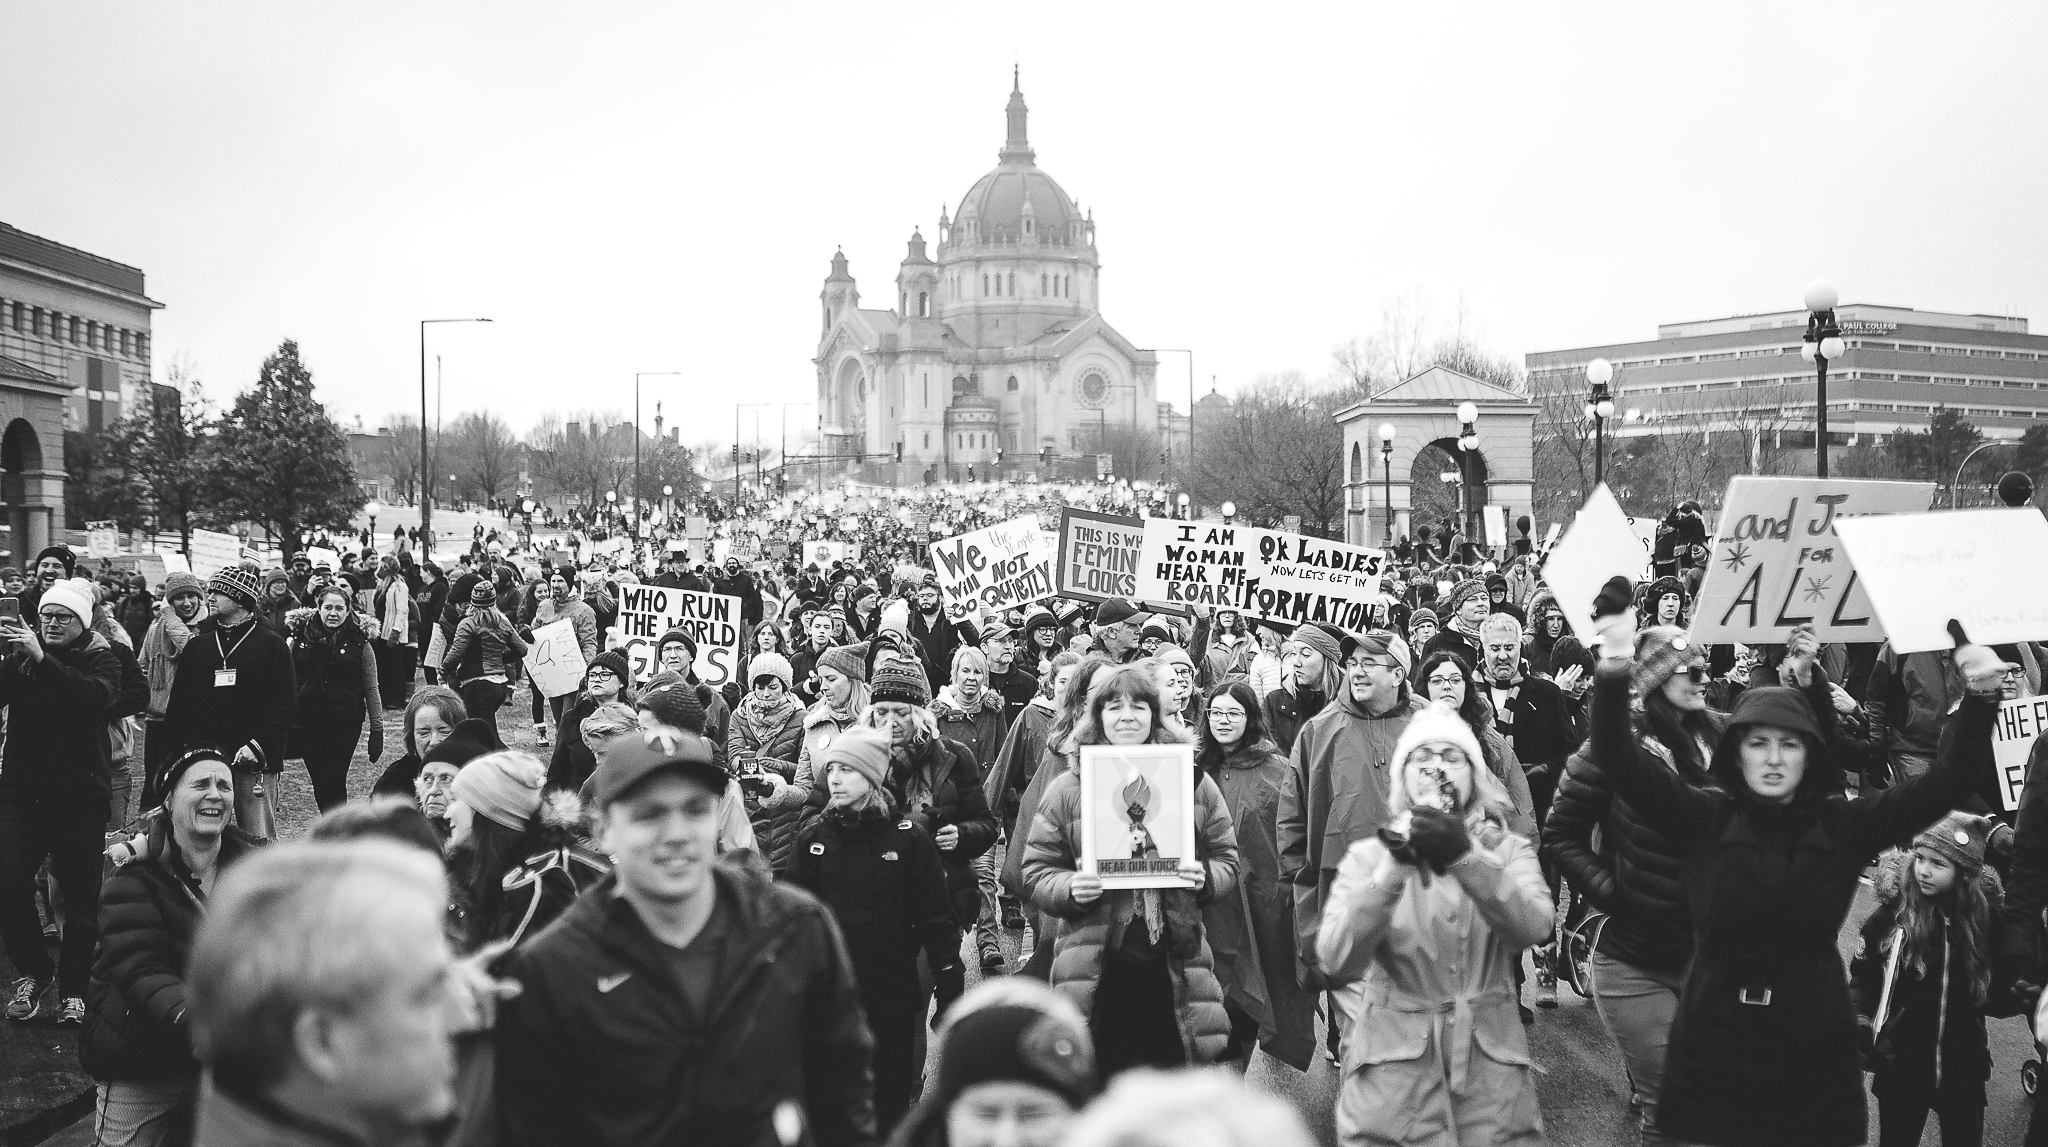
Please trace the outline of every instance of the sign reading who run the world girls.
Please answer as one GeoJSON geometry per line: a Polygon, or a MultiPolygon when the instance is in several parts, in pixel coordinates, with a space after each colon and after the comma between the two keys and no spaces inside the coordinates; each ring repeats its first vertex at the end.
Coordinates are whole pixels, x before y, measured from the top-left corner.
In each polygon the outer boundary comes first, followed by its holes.
{"type": "Polygon", "coordinates": [[[1382,603],[1381,578],[1387,562],[1384,551],[1269,529],[1167,519],[1147,519],[1137,575],[1137,596],[1182,605],[1234,609],[1249,617],[1290,624],[1321,622],[1356,631],[1371,626],[1370,610],[1382,603]]]}

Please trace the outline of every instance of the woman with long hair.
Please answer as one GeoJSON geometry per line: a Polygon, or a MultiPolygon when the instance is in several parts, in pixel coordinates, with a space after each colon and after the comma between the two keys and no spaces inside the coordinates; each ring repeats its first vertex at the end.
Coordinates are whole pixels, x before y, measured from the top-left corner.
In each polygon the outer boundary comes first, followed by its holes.
{"type": "MultiPolygon", "coordinates": [[[[530,935],[546,924],[528,918],[527,907],[538,907],[538,898],[526,894],[518,897],[520,911],[513,912],[509,874],[543,847],[537,822],[547,773],[539,760],[522,752],[502,751],[474,758],[456,774],[447,812],[451,830],[446,846],[453,898],[461,913],[463,950],[474,951],[493,941],[530,935]]],[[[566,901],[553,906],[558,914],[566,901]]]]}
{"type": "Polygon", "coordinates": [[[1284,646],[1284,655],[1289,664],[1280,688],[1274,689],[1263,698],[1267,728],[1282,753],[1290,753],[1299,730],[1336,698],[1343,681],[1340,637],[1329,630],[1313,624],[1303,624],[1296,629],[1284,646]]]}
{"type": "Polygon", "coordinates": [[[754,657],[764,653],[778,654],[786,659],[791,658],[788,640],[774,620],[764,620],[753,627],[742,647],[739,669],[736,679],[749,682],[752,678],[750,667],[754,657]]]}
{"type": "Polygon", "coordinates": [[[1281,878],[1276,824],[1279,799],[1288,775],[1288,763],[1267,736],[1261,706],[1249,685],[1240,678],[1213,686],[1206,698],[1195,760],[1198,769],[1218,786],[1233,823],[1239,854],[1239,878],[1235,896],[1211,898],[1203,914],[1230,1023],[1230,1041],[1219,1058],[1241,1069],[1248,1066],[1254,1043],[1298,1070],[1307,1070],[1314,1055],[1315,994],[1302,989],[1298,981],[1291,888],[1281,878]]]}
{"type": "Polygon", "coordinates": [[[1439,702],[1416,713],[1402,732],[1387,768],[1389,823],[1347,849],[1324,909],[1315,943],[1320,966],[1335,984],[1363,981],[1360,1008],[1345,1046],[1336,1118],[1339,1143],[1350,1145],[1428,1142],[1479,1145],[1541,1142],[1542,1130],[1535,1092],[1535,1072],[1512,996],[1513,969],[1523,949],[1542,943],[1551,935],[1552,901],[1531,842],[1506,827],[1513,804],[1483,760],[1480,744],[1463,718],[1439,702]]]}
{"type": "Polygon", "coordinates": [[[740,778],[746,806],[763,855],[774,872],[783,870],[811,791],[797,785],[797,764],[803,747],[805,710],[791,688],[791,667],[779,653],[761,652],[750,662],[750,690],[732,715],[727,742],[727,762],[740,778]]]}
{"type": "Polygon", "coordinates": [[[330,585],[320,589],[312,611],[297,611],[286,619],[298,688],[289,743],[291,754],[304,759],[319,810],[324,811],[348,800],[347,777],[353,754],[367,724],[369,761],[380,759],[385,744],[377,653],[353,609],[351,595],[342,587],[330,585]]]}
{"type": "Polygon", "coordinates": [[[99,1082],[95,1143],[144,1147],[188,1141],[199,1066],[192,1052],[185,1017],[185,964],[192,940],[221,871],[266,842],[233,827],[234,777],[224,754],[209,748],[185,753],[168,763],[155,790],[164,794],[135,857],[115,868],[99,893],[100,940],[86,994],[79,1052],[84,1069],[99,1082]]]}
{"type": "Polygon", "coordinates": [[[1508,819],[1509,828],[1534,842],[1536,834],[1533,797],[1521,764],[1504,737],[1495,729],[1493,709],[1485,690],[1461,655],[1451,650],[1440,650],[1424,657],[1417,670],[1416,681],[1426,694],[1425,700],[1442,703],[1464,720],[1481,746],[1486,767],[1509,793],[1514,812],[1508,819]]]}
{"type": "Polygon", "coordinates": [[[396,556],[386,556],[381,560],[374,600],[377,628],[377,654],[381,695],[395,704],[410,695],[418,650],[419,611],[409,582],[396,556]]]}
{"type": "Polygon", "coordinates": [[[510,696],[510,671],[526,654],[528,647],[499,605],[498,595],[489,581],[479,580],[472,592],[471,611],[460,621],[444,655],[443,668],[449,671],[471,717],[484,720],[496,728],[496,713],[510,696]]]}
{"type": "Polygon", "coordinates": [[[1026,617],[1023,628],[1023,642],[1018,661],[1024,668],[1042,679],[1050,672],[1052,660],[1061,653],[1059,624],[1053,613],[1041,606],[1036,606],[1026,617]]]}
{"type": "MultiPolygon", "coordinates": [[[[1035,915],[1024,888],[1022,873],[1025,845],[1047,785],[1075,764],[1071,742],[1072,732],[1085,715],[1089,690],[1097,674],[1115,668],[1116,663],[1103,655],[1062,653],[1060,657],[1073,659],[1073,667],[1065,685],[1059,686],[1052,700],[1052,711],[1043,740],[1043,752],[1020,799],[1001,874],[1003,889],[1026,906],[1026,911],[1035,915]]],[[[1048,948],[1042,961],[1035,956],[1026,971],[1041,978],[1049,967],[1050,953],[1048,948]]]]}
{"type": "Polygon", "coordinates": [[[861,723],[890,734],[891,764],[887,784],[906,818],[919,823],[931,835],[944,860],[949,894],[960,928],[971,927],[979,911],[980,892],[972,861],[993,847],[997,834],[995,819],[987,806],[980,765],[963,745],[942,736],[931,703],[930,687],[919,665],[892,657],[877,664],[870,678],[871,701],[861,723]]]}
{"type": "MultiPolygon", "coordinates": [[[[1179,858],[1180,888],[1105,890],[1098,875],[1079,872],[1082,791],[1077,769],[1064,771],[1048,785],[1027,839],[1022,876],[1031,901],[1043,913],[1063,920],[1053,944],[1052,985],[1069,996],[1089,1019],[1105,1078],[1132,1066],[1175,1067],[1213,1063],[1228,1041],[1230,1027],[1202,923],[1202,906],[1234,893],[1239,868],[1235,833],[1220,790],[1209,776],[1197,775],[1195,793],[1196,855],[1179,858]]],[[[1071,737],[1076,753],[1087,746],[1187,743],[1165,720],[1164,703],[1152,672],[1132,664],[1099,676],[1088,692],[1086,715],[1071,737]]]]}
{"type": "Polygon", "coordinates": [[[803,719],[802,746],[799,752],[794,783],[808,791],[806,820],[824,809],[829,795],[822,784],[822,755],[839,735],[857,724],[871,702],[871,692],[865,679],[865,666],[857,651],[846,645],[827,650],[818,660],[815,670],[820,683],[820,699],[805,712],[803,719]]]}

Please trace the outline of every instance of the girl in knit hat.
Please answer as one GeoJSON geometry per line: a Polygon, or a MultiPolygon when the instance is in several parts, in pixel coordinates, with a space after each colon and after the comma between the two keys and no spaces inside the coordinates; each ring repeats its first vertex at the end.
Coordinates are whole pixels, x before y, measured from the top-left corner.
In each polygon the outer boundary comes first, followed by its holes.
{"type": "Polygon", "coordinates": [[[810,791],[795,786],[797,763],[803,744],[803,707],[793,693],[790,662],[777,652],[758,652],[749,664],[751,689],[734,712],[727,741],[727,761],[739,773],[747,807],[762,853],[772,868],[782,870],[810,791]]]}
{"type": "Polygon", "coordinates": [[[822,754],[842,732],[856,725],[871,699],[864,662],[855,646],[836,646],[818,656],[815,671],[820,685],[819,698],[803,715],[803,743],[799,753],[795,783],[805,787],[809,793],[804,817],[808,819],[824,809],[827,794],[823,786],[822,754]]]}
{"type": "Polygon", "coordinates": [[[1940,1117],[1944,1143],[1982,1143],[1985,1084],[1991,1065],[1983,1016],[2016,1014],[2021,1008],[1991,983],[2003,897],[1996,874],[1985,866],[1985,844],[1993,822],[1976,815],[1954,811],[1918,837],[1910,853],[1890,853],[1879,862],[1890,894],[1866,923],[1850,974],[1865,1058],[1880,1113],[1879,1147],[1909,1147],[1918,1143],[1930,1110],[1940,1117]]]}
{"type": "Polygon", "coordinates": [[[582,722],[606,703],[631,704],[632,693],[629,687],[630,668],[623,654],[615,650],[608,650],[592,659],[587,667],[583,685],[573,704],[563,711],[549,766],[548,787],[578,789],[593,772],[597,763],[581,730],[582,722]]]}
{"type": "Polygon", "coordinates": [[[877,1128],[885,1134],[905,1113],[924,1064],[916,1051],[927,1002],[920,983],[919,956],[923,954],[938,979],[964,984],[958,929],[947,894],[943,861],[925,829],[898,815],[886,781],[892,749],[886,732],[861,726],[842,733],[822,755],[830,803],[822,815],[798,832],[787,863],[786,879],[818,896],[833,912],[845,940],[874,1044],[877,1128]]]}
{"type": "Polygon", "coordinates": [[[1320,965],[1335,984],[1364,981],[1363,1002],[1351,1030],[1372,1035],[1347,1040],[1336,1117],[1339,1141],[1346,1145],[1425,1142],[1471,1145],[1540,1141],[1542,1131],[1526,1037],[1514,1004],[1513,967],[1522,951],[1550,938],[1553,904],[1532,843],[1506,826],[1515,810],[1464,719],[1437,703],[1415,714],[1402,733],[1388,767],[1389,825],[1347,850],[1324,908],[1316,944],[1320,965]]]}
{"type": "Polygon", "coordinates": [[[470,951],[511,934],[518,922],[507,919],[505,877],[520,862],[537,851],[530,837],[541,803],[547,773],[539,760],[523,752],[503,751],[474,758],[456,774],[447,812],[451,827],[448,844],[451,887],[462,916],[465,944],[470,951]]]}
{"type": "Polygon", "coordinates": [[[986,979],[951,1008],[938,1032],[938,1067],[918,1104],[889,1140],[890,1147],[981,1147],[1002,1142],[1021,1147],[1057,1147],[1075,1116],[1097,1095],[1100,1085],[1085,1019],[1066,997],[1025,976],[986,979]]]}

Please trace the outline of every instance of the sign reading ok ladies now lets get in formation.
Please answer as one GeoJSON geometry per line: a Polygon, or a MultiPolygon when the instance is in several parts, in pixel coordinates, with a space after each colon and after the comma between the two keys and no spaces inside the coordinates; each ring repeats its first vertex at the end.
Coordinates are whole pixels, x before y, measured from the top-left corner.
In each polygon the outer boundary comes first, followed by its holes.
{"type": "Polygon", "coordinates": [[[1692,638],[1701,643],[1783,643],[1798,624],[1812,624],[1822,642],[1871,642],[1887,636],[1833,527],[1838,519],[1925,510],[1933,488],[1930,483],[1745,476],[1732,478],[1693,615],[1692,638]]]}
{"type": "Polygon", "coordinates": [[[1380,585],[1387,558],[1384,551],[1262,528],[1155,518],[1146,520],[1137,577],[1137,596],[1187,607],[1198,605],[1237,610],[1247,616],[1291,624],[1322,622],[1353,631],[1370,627],[1369,611],[1383,601],[1380,585]]]}

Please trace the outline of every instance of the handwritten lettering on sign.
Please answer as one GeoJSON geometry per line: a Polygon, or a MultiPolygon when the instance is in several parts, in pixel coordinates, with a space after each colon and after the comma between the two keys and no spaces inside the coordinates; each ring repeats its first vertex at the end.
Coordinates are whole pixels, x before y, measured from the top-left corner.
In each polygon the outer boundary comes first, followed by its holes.
{"type": "Polygon", "coordinates": [[[983,605],[997,611],[1020,607],[1054,595],[1052,566],[1056,558],[1055,542],[1041,530],[1035,517],[1028,515],[930,544],[930,555],[948,613],[958,619],[983,605]]]}
{"type": "Polygon", "coordinates": [[[639,584],[622,585],[617,625],[636,685],[660,671],[657,646],[662,634],[679,627],[695,641],[697,651],[693,669],[699,681],[717,688],[728,682],[736,671],[741,634],[741,603],[737,597],[639,584]]]}
{"type": "Polygon", "coordinates": [[[2017,813],[2025,782],[2028,762],[2035,745],[2048,725],[2048,697],[2025,697],[2002,702],[1993,730],[1994,761],[2004,811],[2017,813]]]}
{"type": "MultiPolygon", "coordinates": [[[[1137,599],[1140,556],[1144,538],[1144,520],[1063,508],[1057,539],[1058,553],[1053,567],[1056,594],[1083,601],[1099,602],[1114,598],[1137,599]]],[[[1144,599],[1151,612],[1183,614],[1186,608],[1155,599],[1144,599]]]]}
{"type": "Polygon", "coordinates": [[[1292,624],[1323,622],[1345,629],[1362,630],[1371,626],[1371,610],[1383,602],[1380,581],[1387,559],[1384,551],[1268,529],[1166,519],[1147,519],[1138,578],[1139,595],[1183,606],[1197,605],[1238,610],[1247,616],[1292,624]]]}
{"type": "Polygon", "coordinates": [[[1837,538],[1834,526],[1844,519],[1924,510],[1933,489],[1930,483],[1887,482],[1744,476],[1732,479],[1694,611],[1692,639],[1705,643],[1737,642],[1747,644],[1784,642],[1796,625],[1812,624],[1822,641],[1868,642],[1884,639],[1885,632],[1873,610],[1863,579],[1837,538]]]}
{"type": "Polygon", "coordinates": [[[2048,599],[2039,590],[2040,571],[2048,566],[2048,521],[2034,508],[1971,510],[1892,515],[1839,522],[1837,530],[1845,549],[1852,554],[1895,652],[1903,653],[1946,649],[1952,645],[1948,622],[1957,622],[1971,641],[1987,645],[2048,639],[2048,599]]]}

